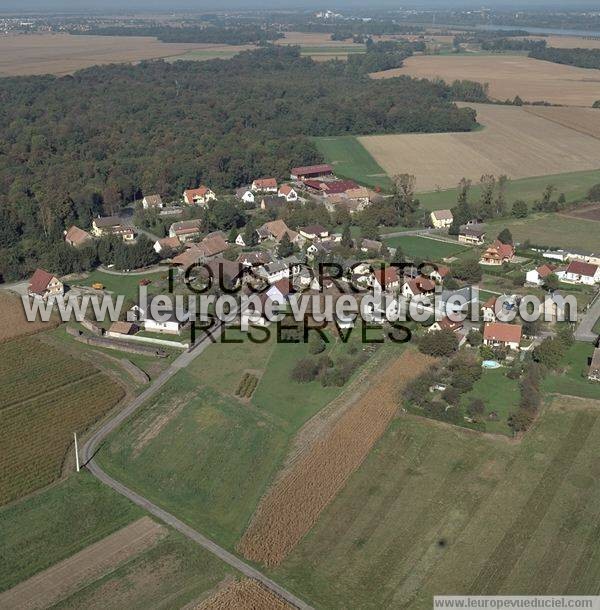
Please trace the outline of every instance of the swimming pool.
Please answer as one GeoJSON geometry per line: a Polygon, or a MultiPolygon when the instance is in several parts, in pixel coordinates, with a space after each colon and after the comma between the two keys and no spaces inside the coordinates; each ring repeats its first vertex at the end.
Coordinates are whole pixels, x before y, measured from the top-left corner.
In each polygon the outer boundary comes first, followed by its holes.
{"type": "Polygon", "coordinates": [[[494,360],[486,360],[482,362],[482,367],[486,369],[496,369],[501,367],[500,363],[494,360]]]}

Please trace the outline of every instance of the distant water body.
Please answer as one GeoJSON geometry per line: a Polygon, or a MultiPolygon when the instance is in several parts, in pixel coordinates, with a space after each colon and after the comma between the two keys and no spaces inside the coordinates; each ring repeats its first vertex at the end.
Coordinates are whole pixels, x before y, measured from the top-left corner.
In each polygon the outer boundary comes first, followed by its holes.
{"type": "Polygon", "coordinates": [[[523,26],[513,26],[493,25],[480,25],[476,26],[476,29],[487,30],[503,30],[507,31],[516,30],[520,30],[525,31],[531,34],[547,34],[568,36],[591,37],[600,37],[600,32],[596,31],[548,28],[544,28],[523,26]]]}

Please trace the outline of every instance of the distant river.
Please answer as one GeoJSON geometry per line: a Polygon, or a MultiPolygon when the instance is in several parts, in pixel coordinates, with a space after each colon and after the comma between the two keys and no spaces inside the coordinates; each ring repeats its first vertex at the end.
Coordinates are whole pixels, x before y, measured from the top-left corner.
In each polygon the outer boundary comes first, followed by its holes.
{"type": "Polygon", "coordinates": [[[475,29],[490,30],[520,30],[525,31],[531,34],[546,34],[570,36],[591,37],[600,37],[600,32],[595,31],[583,30],[560,29],[552,28],[545,28],[522,26],[514,25],[516,26],[490,25],[477,25],[475,29]]]}

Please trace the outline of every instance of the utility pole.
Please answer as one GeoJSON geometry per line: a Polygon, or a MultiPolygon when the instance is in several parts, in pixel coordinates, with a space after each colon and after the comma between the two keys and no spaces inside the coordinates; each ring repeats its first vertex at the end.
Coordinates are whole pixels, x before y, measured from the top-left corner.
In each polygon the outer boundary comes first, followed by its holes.
{"type": "Polygon", "coordinates": [[[80,472],[80,468],[78,450],[77,436],[75,431],[74,434],[74,438],[75,450],[76,470],[78,472],[80,472]]]}

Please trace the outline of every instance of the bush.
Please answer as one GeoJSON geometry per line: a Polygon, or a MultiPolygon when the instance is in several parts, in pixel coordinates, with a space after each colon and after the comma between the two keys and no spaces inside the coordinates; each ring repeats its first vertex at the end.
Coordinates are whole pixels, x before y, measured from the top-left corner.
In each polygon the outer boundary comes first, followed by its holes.
{"type": "Polygon", "coordinates": [[[308,349],[309,353],[314,355],[322,353],[326,349],[326,345],[324,340],[318,332],[315,332],[310,335],[308,342],[308,349]]]}
{"type": "Polygon", "coordinates": [[[476,419],[481,416],[485,413],[485,404],[482,399],[475,398],[472,399],[467,407],[467,413],[472,419],[476,419]]]}
{"type": "Polygon", "coordinates": [[[298,361],[291,372],[291,380],[301,383],[306,383],[315,380],[319,372],[318,362],[313,359],[309,358],[303,358],[298,361]]]}
{"type": "Polygon", "coordinates": [[[419,348],[421,352],[434,357],[448,357],[457,351],[459,346],[459,340],[456,334],[450,330],[442,330],[427,333],[419,339],[419,348]]]}
{"type": "Polygon", "coordinates": [[[448,386],[446,390],[442,394],[442,399],[450,405],[457,406],[460,400],[461,392],[456,387],[452,386],[448,386]]]}

